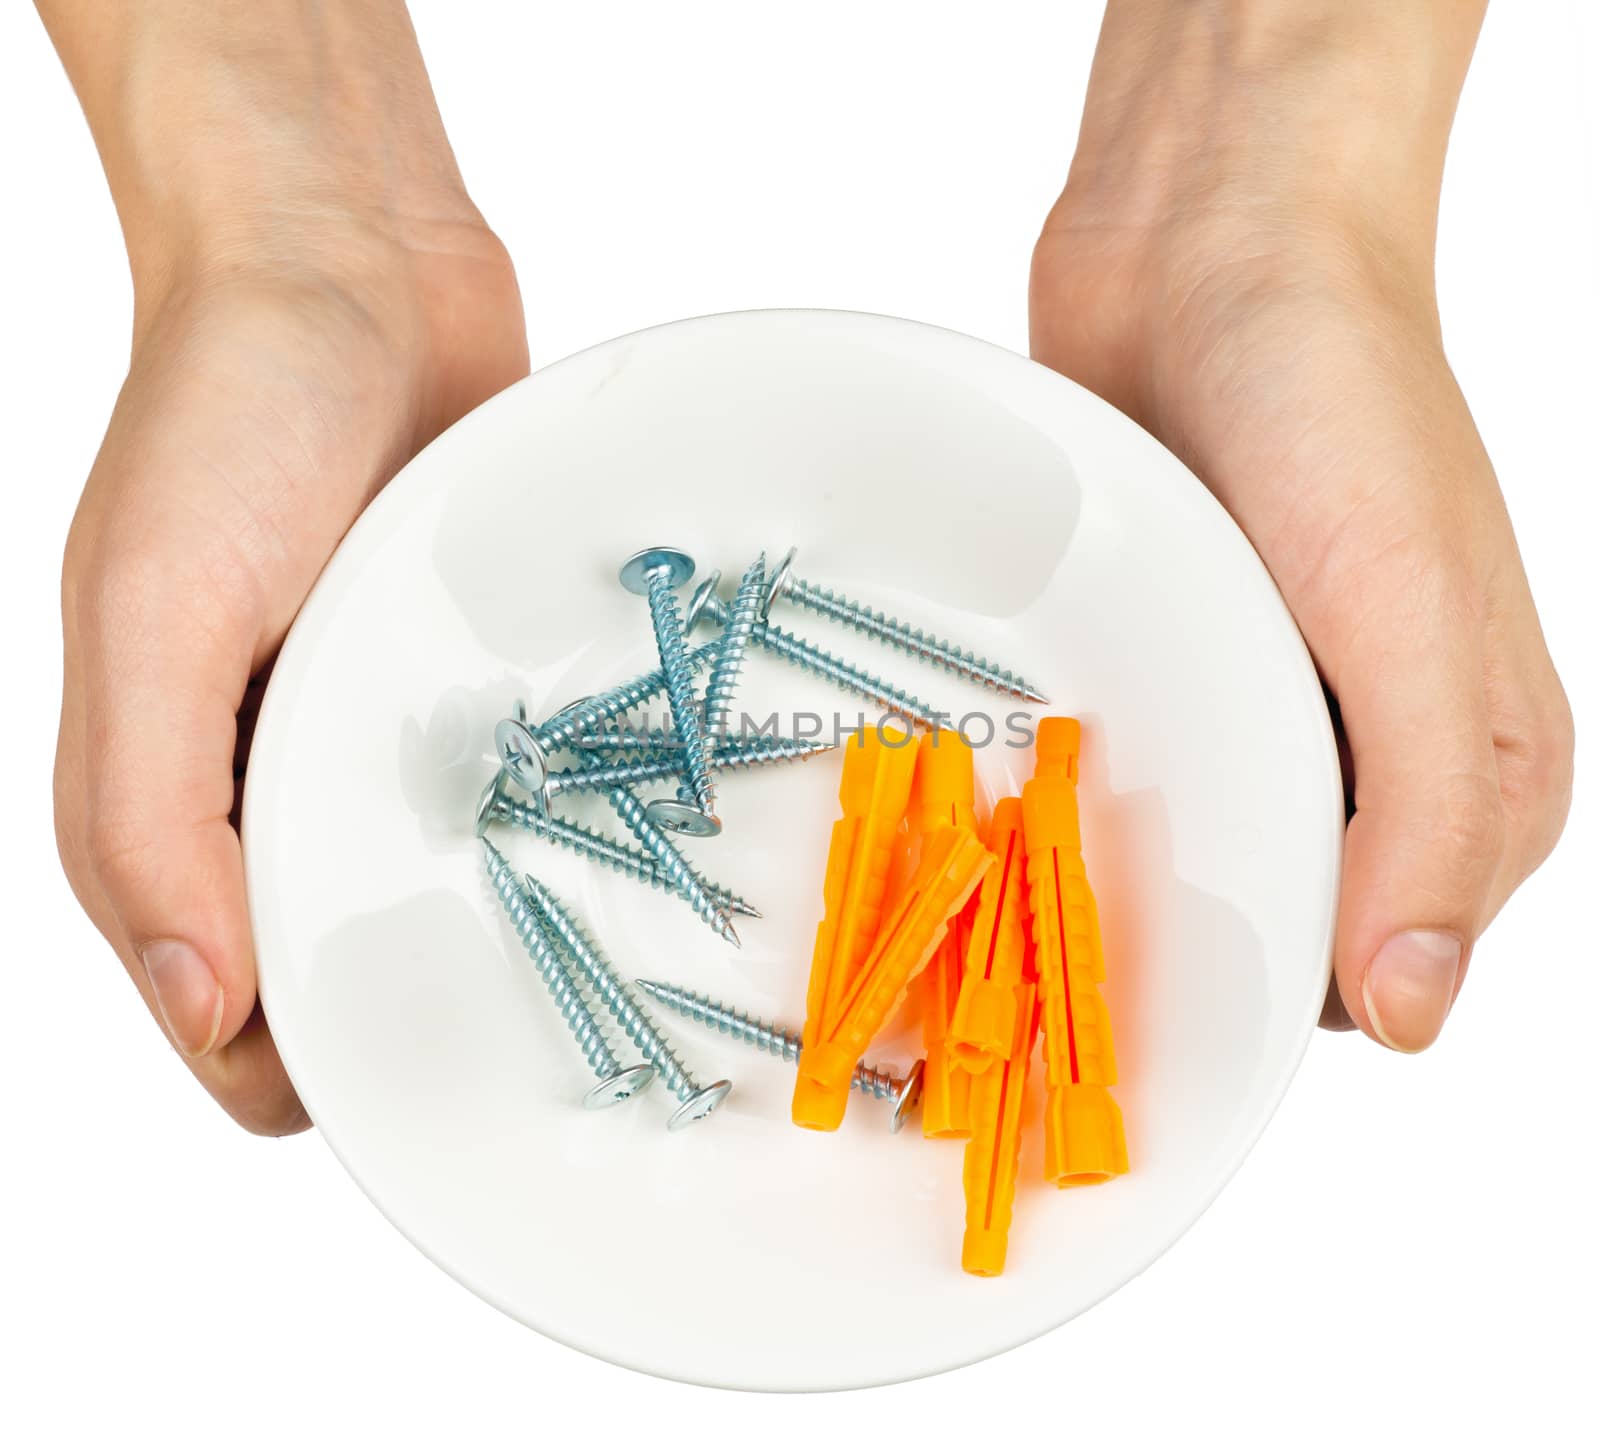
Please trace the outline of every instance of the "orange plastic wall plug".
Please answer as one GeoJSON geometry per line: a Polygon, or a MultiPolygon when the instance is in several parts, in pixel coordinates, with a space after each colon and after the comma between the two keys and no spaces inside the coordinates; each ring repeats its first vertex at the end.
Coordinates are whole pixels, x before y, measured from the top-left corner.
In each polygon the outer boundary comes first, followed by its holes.
{"type": "MultiPolygon", "coordinates": [[[[924,1056],[923,1134],[930,1138],[966,1138],[970,1133],[969,1108],[971,1076],[953,1060],[947,1042],[953,1012],[962,983],[962,970],[977,900],[975,894],[952,920],[922,975],[924,1056]]],[[[977,830],[973,751],[958,732],[942,730],[921,737],[909,815],[912,827],[924,836],[945,826],[977,830]]]]}
{"type": "Polygon", "coordinates": [[[969,1073],[982,1073],[1009,1052],[1015,1035],[1016,986],[1026,977],[1029,949],[1023,806],[1020,797],[1007,797],[996,804],[989,832],[989,846],[995,859],[974,901],[972,923],[959,993],[947,1032],[952,1060],[969,1073]]]}
{"type": "Polygon", "coordinates": [[[990,855],[971,829],[946,827],[924,838],[921,861],[904,894],[886,917],[874,945],[838,1005],[836,1018],[817,1040],[804,1042],[799,1060],[794,1115],[805,1126],[835,1128],[842,1119],[854,1064],[902,999],[910,980],[927,965],[953,917],[977,888],[990,862],[990,855]]]}
{"type": "MultiPolygon", "coordinates": [[[[832,829],[824,886],[824,914],[817,931],[807,995],[802,1053],[822,1041],[837,1016],[837,1008],[878,933],[884,910],[887,883],[897,837],[906,814],[918,753],[907,733],[889,726],[852,735],[844,747],[839,797],[843,813],[832,829]]],[[[799,1126],[831,1130],[842,1120],[844,1101],[819,1093],[803,1072],[797,1079],[791,1114],[799,1126]]]]}
{"type": "Polygon", "coordinates": [[[1062,1187],[1098,1182],[1129,1170],[1121,1111],[1108,1090],[1116,1081],[1116,1062],[1109,1014],[1099,987],[1106,975],[1097,910],[1083,863],[1076,787],[1081,733],[1078,721],[1054,716],[1040,721],[1036,770],[1023,792],[1027,869],[1048,1082],[1046,1109],[1046,1179],[1062,1187]]]}
{"type": "Polygon", "coordinates": [[[1035,987],[1029,982],[1003,988],[1014,998],[1010,1015],[1014,1035],[1005,1052],[972,1079],[971,1100],[972,1134],[966,1148],[962,1172],[967,1218],[962,1250],[962,1268],[977,1276],[995,1276],[1003,1271],[1013,1210],[1023,1126],[1023,1104],[1038,1021],[1035,1006],[1035,987]]]}

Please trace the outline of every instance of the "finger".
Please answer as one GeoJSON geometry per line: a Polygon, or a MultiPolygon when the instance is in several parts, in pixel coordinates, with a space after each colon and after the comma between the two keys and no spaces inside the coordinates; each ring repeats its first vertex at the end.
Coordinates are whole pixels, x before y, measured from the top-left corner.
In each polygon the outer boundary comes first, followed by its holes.
{"type": "Polygon", "coordinates": [[[309,1129],[311,1122],[287,1076],[258,1000],[242,1028],[229,1043],[191,1064],[203,1085],[236,1122],[254,1134],[279,1137],[309,1129]]]}
{"type": "Polygon", "coordinates": [[[1368,578],[1371,599],[1382,601],[1350,635],[1335,683],[1354,770],[1355,810],[1347,828],[1344,877],[1335,952],[1335,974],[1346,1009],[1359,1028],[1396,1050],[1414,1052],[1431,1045],[1444,1024],[1474,938],[1481,927],[1503,852],[1504,831],[1495,754],[1483,683],[1483,626],[1470,592],[1433,547],[1392,549],[1379,564],[1384,578],[1368,578]]]}
{"type": "MultiPolygon", "coordinates": [[[[1345,797],[1345,816],[1347,823],[1354,812],[1354,773],[1349,746],[1336,698],[1325,687],[1324,692],[1333,727],[1345,797]]],[[[1358,1026],[1345,1005],[1337,977],[1331,973],[1318,1025],[1328,1031],[1345,1032],[1358,1030],[1358,1026]]]]}
{"type": "Polygon", "coordinates": [[[1336,1032],[1345,1032],[1357,1030],[1357,1025],[1344,1004],[1337,977],[1329,982],[1318,1024],[1324,1030],[1336,1032]]]}

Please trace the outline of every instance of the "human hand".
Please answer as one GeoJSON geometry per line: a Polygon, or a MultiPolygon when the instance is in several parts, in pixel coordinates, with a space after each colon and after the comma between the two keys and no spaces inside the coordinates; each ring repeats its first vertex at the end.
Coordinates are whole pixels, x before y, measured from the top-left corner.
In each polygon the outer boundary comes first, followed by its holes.
{"type": "Polygon", "coordinates": [[[1270,567],[1340,712],[1351,806],[1327,1025],[1358,1028],[1395,1049],[1415,1052],[1434,1042],[1461,986],[1472,945],[1510,894],[1555,846],[1571,799],[1573,720],[1543,637],[1495,474],[1443,353],[1431,269],[1444,145],[1484,5],[1389,6],[1384,0],[1253,0],[1202,8],[1170,0],[1110,0],[1073,171],[1035,250],[1031,291],[1033,353],[1137,418],[1190,464],[1230,511],[1270,567]]]}
{"type": "MultiPolygon", "coordinates": [[[[322,567],[356,515],[406,459],[463,413],[528,370],[521,302],[508,256],[465,195],[422,78],[404,85],[404,33],[359,34],[363,49],[328,80],[301,73],[328,35],[254,34],[231,9],[219,37],[190,17],[169,36],[135,36],[129,54],[159,54],[175,81],[139,119],[147,149],[133,162],[102,137],[136,278],[132,363],[69,535],[63,571],[64,693],[55,782],[58,846],[74,891],[197,1077],[241,1124],[261,1133],[289,1133],[307,1124],[260,1015],[236,819],[254,704],[281,640],[322,567]],[[376,60],[399,98],[345,97],[376,60]],[[202,51],[177,64],[166,42],[179,36],[202,51]]],[[[283,27],[284,16],[260,14],[263,27],[283,27]]],[[[365,27],[379,9],[354,7],[365,27]]]]}

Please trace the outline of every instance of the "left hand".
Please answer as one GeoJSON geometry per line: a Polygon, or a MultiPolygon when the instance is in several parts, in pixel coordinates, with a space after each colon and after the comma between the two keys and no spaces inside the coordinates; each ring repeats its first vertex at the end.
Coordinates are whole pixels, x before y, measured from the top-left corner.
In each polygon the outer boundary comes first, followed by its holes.
{"type": "MultiPolygon", "coordinates": [[[[1327,1026],[1355,1026],[1396,1050],[1417,1051],[1435,1041],[1461,985],[1472,946],[1514,889],[1553,849],[1571,802],[1572,717],[1545,643],[1497,479],[1443,352],[1432,282],[1433,208],[1453,92],[1440,129],[1420,83],[1392,71],[1418,50],[1386,33],[1370,53],[1361,37],[1320,51],[1263,41],[1243,66],[1223,23],[1180,6],[1164,29],[1123,22],[1112,0],[1073,174],[1037,245],[1032,274],[1032,351],[1139,420],[1189,463],[1239,522],[1271,570],[1337,703],[1354,779],[1327,1026]],[[1351,108],[1351,96],[1403,95],[1403,119],[1351,108]]],[[[1421,57],[1435,76],[1458,62],[1448,34],[1429,36],[1421,57]]]]}

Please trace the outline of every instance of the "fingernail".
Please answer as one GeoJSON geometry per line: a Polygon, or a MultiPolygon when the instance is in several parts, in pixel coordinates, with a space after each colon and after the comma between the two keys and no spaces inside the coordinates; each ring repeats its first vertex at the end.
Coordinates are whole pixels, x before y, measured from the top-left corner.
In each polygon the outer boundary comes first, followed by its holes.
{"type": "Polygon", "coordinates": [[[1411,1053],[1426,1049],[1438,1036],[1449,1012],[1462,957],[1462,942],[1452,934],[1430,930],[1410,930],[1391,937],[1372,959],[1363,982],[1363,999],[1377,1037],[1394,1050],[1411,1053]]]}
{"type": "Polygon", "coordinates": [[[176,1045],[188,1056],[201,1056],[213,1047],[220,1029],[224,1000],[218,981],[203,957],[188,944],[177,940],[156,941],[143,950],[142,959],[159,1011],[176,1045]]]}

